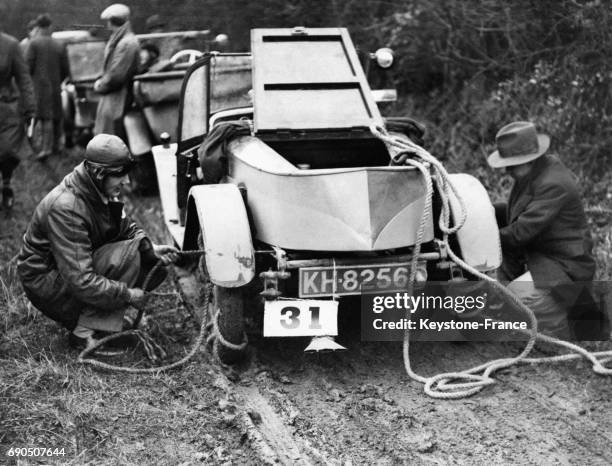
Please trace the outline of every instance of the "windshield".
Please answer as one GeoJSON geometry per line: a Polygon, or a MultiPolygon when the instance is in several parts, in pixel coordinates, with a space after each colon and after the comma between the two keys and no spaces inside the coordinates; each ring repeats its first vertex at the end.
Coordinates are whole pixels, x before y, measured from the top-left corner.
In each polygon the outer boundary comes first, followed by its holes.
{"type": "Polygon", "coordinates": [[[76,82],[83,81],[91,81],[96,79],[102,75],[104,58],[105,41],[91,41],[86,42],[67,44],[66,48],[68,57],[71,79],[76,82]]]}
{"type": "Polygon", "coordinates": [[[210,100],[210,112],[213,113],[223,109],[247,106],[252,106],[252,102],[248,93],[252,88],[251,67],[251,56],[246,55],[229,55],[225,56],[221,55],[212,57],[210,67],[210,87],[211,91],[210,100]]]}

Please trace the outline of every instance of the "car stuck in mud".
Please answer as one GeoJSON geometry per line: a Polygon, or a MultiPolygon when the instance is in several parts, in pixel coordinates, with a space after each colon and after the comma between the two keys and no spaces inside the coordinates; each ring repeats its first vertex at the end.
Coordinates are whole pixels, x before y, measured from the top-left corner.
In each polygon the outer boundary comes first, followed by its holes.
{"type": "MultiPolygon", "coordinates": [[[[501,255],[493,207],[483,186],[474,178],[465,174],[448,175],[459,196],[444,200],[424,179],[422,169],[404,162],[392,139],[411,142],[407,135],[393,130],[392,121],[382,117],[346,28],[294,29],[252,29],[250,54],[207,53],[187,70],[181,90],[176,144],[168,140],[153,149],[165,223],[176,243],[184,250],[204,250],[201,265],[203,280],[214,288],[207,314],[229,348],[220,346],[220,357],[228,363],[239,359],[245,349],[245,319],[256,322],[264,337],[312,337],[309,349],[342,349],[333,339],[338,335],[338,306],[346,296],[406,291],[414,282],[462,280],[466,274],[449,259],[449,245],[475,271],[491,274],[500,265],[501,255]],[[460,220],[464,227],[450,235],[439,227],[438,216],[448,207],[457,224],[460,220]]],[[[436,168],[426,163],[423,169],[430,173],[436,168]]]]}

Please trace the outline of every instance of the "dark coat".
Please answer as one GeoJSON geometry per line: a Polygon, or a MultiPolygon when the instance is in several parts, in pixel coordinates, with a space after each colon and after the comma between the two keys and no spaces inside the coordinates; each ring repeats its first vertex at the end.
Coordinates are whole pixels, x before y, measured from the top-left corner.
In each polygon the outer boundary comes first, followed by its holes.
{"type": "Polygon", "coordinates": [[[550,287],[574,281],[592,281],[595,271],[596,265],[591,252],[592,243],[582,202],[575,177],[556,156],[547,154],[537,159],[531,172],[526,178],[514,184],[507,205],[497,205],[498,218],[505,217],[498,210],[504,211],[506,222],[500,226],[500,236],[504,260],[504,271],[509,278],[513,279],[525,272],[525,265],[532,275],[536,287],[550,287]]]}
{"type": "Polygon", "coordinates": [[[31,152],[27,143],[23,126],[23,113],[29,117],[35,116],[36,106],[32,82],[18,42],[15,38],[0,32],[0,163],[7,157],[22,158],[31,152]]]}
{"type": "Polygon", "coordinates": [[[61,82],[69,75],[67,57],[62,45],[47,34],[43,33],[30,40],[27,48],[26,59],[34,85],[37,104],[37,119],[60,119],[62,115],[61,94],[61,82]]]}
{"type": "Polygon", "coordinates": [[[95,251],[103,245],[130,239],[146,238],[144,233],[127,217],[115,209],[117,203],[107,203],[93,182],[82,162],[38,204],[24,237],[24,242],[18,258],[18,272],[27,295],[40,310],[39,303],[53,300],[56,290],[50,277],[59,277],[66,285],[71,294],[81,303],[103,310],[113,310],[127,305],[129,300],[128,286],[122,282],[109,279],[94,270],[93,257],[95,251]]]}
{"type": "Polygon", "coordinates": [[[139,44],[136,37],[129,28],[129,22],[112,35],[106,48],[105,53],[103,74],[99,81],[100,87],[98,91],[101,95],[98,105],[94,130],[94,134],[106,133],[111,134],[121,133],[117,130],[131,100],[131,93],[132,79],[138,69],[139,57],[139,44]]]}
{"type": "Polygon", "coordinates": [[[503,254],[502,275],[512,280],[529,270],[537,288],[550,289],[554,298],[568,309],[568,319],[572,338],[579,340],[608,339],[610,326],[608,318],[602,307],[602,303],[593,298],[591,283],[596,269],[596,264],[592,255],[592,242],[582,202],[575,177],[556,156],[547,154],[537,159],[531,172],[526,178],[515,183],[507,204],[496,205],[503,254]]]}

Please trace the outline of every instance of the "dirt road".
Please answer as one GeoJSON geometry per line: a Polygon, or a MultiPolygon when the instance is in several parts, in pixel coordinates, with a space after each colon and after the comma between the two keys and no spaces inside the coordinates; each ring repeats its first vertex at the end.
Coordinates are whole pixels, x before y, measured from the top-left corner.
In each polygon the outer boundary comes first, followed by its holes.
{"type": "MultiPolygon", "coordinates": [[[[352,316],[358,309],[346,309],[341,317],[342,342],[348,351],[316,355],[302,352],[308,342],[304,339],[264,339],[251,334],[250,362],[233,374],[236,380],[227,384],[241,409],[248,414],[264,443],[274,452],[272,459],[287,464],[612,464],[612,379],[594,375],[585,361],[513,368],[497,374],[499,382],[471,398],[449,401],[434,400],[426,396],[421,385],[409,379],[403,369],[401,343],[360,342],[358,318],[352,316]]],[[[413,366],[417,372],[428,375],[471,367],[491,359],[516,355],[522,349],[518,343],[477,343],[421,342],[412,345],[413,366]]],[[[149,199],[140,210],[142,222],[158,225],[159,206],[149,199]]],[[[609,343],[590,346],[608,348],[609,343]]]]}
{"type": "MultiPolygon", "coordinates": [[[[4,456],[10,447],[66,446],[67,457],[28,461],[21,464],[153,464],[157,465],[236,464],[606,464],[612,463],[612,379],[594,375],[585,362],[514,368],[496,375],[499,382],[471,398],[453,401],[437,401],[425,396],[421,385],[410,380],[403,371],[400,343],[362,343],[353,310],[347,308],[341,316],[342,342],[348,351],[318,355],[303,354],[307,340],[263,339],[251,334],[250,360],[236,371],[224,371],[203,349],[184,369],[150,377],[96,371],[75,363],[75,354],[67,349],[65,332],[27,306],[9,266],[0,272],[0,464],[17,464],[17,458],[4,456]]],[[[75,158],[46,166],[25,163],[18,173],[21,188],[15,212],[0,219],[4,238],[0,243],[0,259],[6,264],[14,255],[34,205],[80,158],[75,158]]],[[[428,375],[453,369],[470,367],[492,358],[517,354],[518,344],[483,344],[421,343],[412,345],[413,365],[417,372],[428,375]]],[[[152,308],[157,339],[168,351],[170,359],[179,359],[193,343],[199,327],[185,307],[167,299],[152,308]]],[[[146,229],[160,241],[165,236],[158,203],[154,198],[136,199],[132,210],[146,229]]],[[[197,311],[198,282],[187,274],[164,288],[170,293],[179,282],[197,311]]],[[[136,348],[118,362],[127,365],[147,364],[141,348],[136,348]]],[[[609,343],[597,346],[610,349],[609,343]]]]}

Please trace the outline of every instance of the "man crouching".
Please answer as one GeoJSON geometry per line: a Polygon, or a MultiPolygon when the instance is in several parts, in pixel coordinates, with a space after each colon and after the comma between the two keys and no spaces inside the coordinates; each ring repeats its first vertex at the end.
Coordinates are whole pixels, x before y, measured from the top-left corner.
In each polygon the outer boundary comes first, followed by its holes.
{"type": "MultiPolygon", "coordinates": [[[[19,255],[18,272],[26,295],[36,308],[71,331],[69,342],[72,347],[81,348],[94,344],[97,336],[103,336],[103,332],[117,332],[122,330],[124,313],[128,305],[143,306],[145,295],[142,286],[147,274],[159,259],[166,265],[178,259],[178,252],[173,246],[153,245],[140,228],[125,215],[124,205],[120,200],[125,185],[129,183],[128,174],[132,164],[132,156],[123,141],[117,136],[101,134],[94,137],[86,147],[85,161],[80,164],[38,204],[24,237],[24,243],[19,255]]],[[[152,289],[162,282],[166,274],[165,268],[160,268],[147,288],[152,289]]]]}

